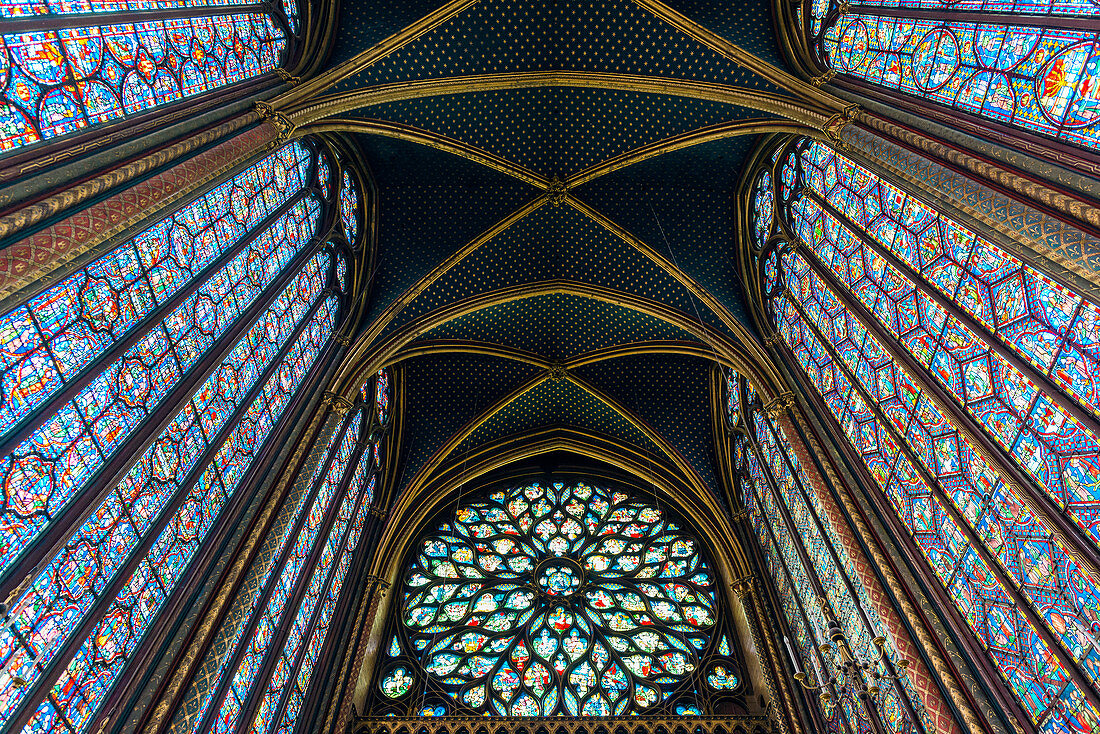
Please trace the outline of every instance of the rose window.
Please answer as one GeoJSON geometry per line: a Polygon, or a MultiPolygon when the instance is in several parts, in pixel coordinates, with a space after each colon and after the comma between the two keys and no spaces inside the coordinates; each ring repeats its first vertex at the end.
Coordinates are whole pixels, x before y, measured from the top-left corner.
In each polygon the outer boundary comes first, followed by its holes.
{"type": "Polygon", "coordinates": [[[655,507],[624,494],[581,483],[572,485],[536,483],[490,494],[489,499],[458,508],[455,518],[424,539],[406,577],[401,619],[407,639],[432,686],[447,693],[462,708],[513,716],[579,715],[608,716],[645,712],[684,688],[685,680],[702,674],[700,656],[708,646],[716,621],[713,579],[695,541],[655,507]]]}

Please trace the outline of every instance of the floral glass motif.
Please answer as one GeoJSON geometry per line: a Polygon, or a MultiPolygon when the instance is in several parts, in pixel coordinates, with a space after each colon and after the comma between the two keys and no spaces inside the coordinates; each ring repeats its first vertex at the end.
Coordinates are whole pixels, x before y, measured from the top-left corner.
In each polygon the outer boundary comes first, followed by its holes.
{"type": "Polygon", "coordinates": [[[707,683],[710,687],[716,690],[732,690],[736,688],[740,682],[737,676],[730,670],[726,667],[720,664],[715,664],[708,672],[706,677],[707,683]]]}
{"type": "Polygon", "coordinates": [[[356,186],[349,172],[345,170],[342,177],[342,184],[340,194],[340,202],[341,218],[348,243],[355,247],[357,243],[359,220],[359,197],[356,186]]]}
{"type": "Polygon", "coordinates": [[[284,59],[289,39],[271,13],[236,13],[111,23],[111,14],[130,4],[144,9],[175,5],[167,0],[163,2],[81,3],[6,3],[0,7],[0,19],[21,16],[28,30],[0,35],[0,152],[119,119],[255,77],[275,69],[284,59]],[[37,31],[31,18],[95,11],[97,24],[54,29],[45,24],[37,31]]]}
{"type": "Polygon", "coordinates": [[[1076,521],[1095,537],[1096,493],[1096,438],[1021,372],[1033,368],[1054,380],[1085,410],[1095,410],[1050,369],[1064,353],[1073,353],[1084,376],[1098,336],[1093,305],[952,221],[823,146],[810,143],[801,152],[801,181],[790,189],[793,228],[808,245],[807,252],[782,255],[780,280],[787,286],[769,304],[776,326],[949,594],[1023,706],[1043,731],[1089,732],[1100,719],[993,569],[1010,579],[1054,639],[1093,682],[1100,681],[1100,653],[1085,632],[1100,612],[1100,590],[1064,549],[1058,535],[1028,511],[1023,489],[1006,483],[980,447],[956,425],[957,417],[920,388],[919,376],[891,358],[889,344],[911,357],[966,412],[1076,521]],[[945,309],[937,297],[953,301],[978,323],[973,328],[945,309]],[[868,315],[859,317],[844,304],[848,298],[863,304],[868,315]],[[1006,359],[1004,349],[1016,351],[1031,367],[1006,359]],[[1033,346],[1054,343],[1049,355],[1033,346]]]}
{"type": "Polygon", "coordinates": [[[752,218],[754,241],[757,247],[763,247],[771,233],[774,217],[774,193],[770,173],[764,170],[759,176],[753,193],[752,208],[752,218]]]}
{"type": "Polygon", "coordinates": [[[0,318],[0,362],[5,390],[0,398],[0,423],[7,434],[33,413],[38,428],[10,448],[0,463],[6,501],[0,512],[0,570],[6,570],[28,544],[48,528],[52,520],[172,392],[205,353],[259,297],[312,236],[319,219],[320,205],[309,197],[288,203],[305,185],[310,151],[294,142],[0,318]],[[66,404],[48,405],[50,399],[94,369],[98,372],[66,404]],[[141,334],[137,324],[160,310],[153,326],[141,334]],[[274,223],[254,237],[256,225],[276,214],[274,223]],[[96,362],[117,349],[105,367],[96,362]],[[210,272],[218,257],[227,259],[210,272]]]}
{"type": "Polygon", "coordinates": [[[656,508],[622,493],[579,482],[571,485],[534,483],[492,493],[485,501],[461,506],[455,518],[427,537],[406,576],[402,621],[427,675],[464,707],[498,715],[545,716],[554,714],[608,716],[642,712],[672,695],[698,666],[701,652],[707,647],[716,619],[713,579],[692,538],[656,508]]]}
{"type": "MultiPolygon", "coordinates": [[[[851,13],[841,14],[825,29],[820,50],[834,71],[988,119],[1048,135],[1095,150],[1100,146],[1100,35],[1094,30],[1043,27],[1041,14],[1095,15],[1099,7],[1089,0],[1053,1],[1023,4],[1018,8],[989,0],[966,5],[971,12],[981,5],[995,6],[998,13],[1007,11],[1020,16],[1017,24],[964,22],[952,19],[949,13],[940,19],[877,15],[874,8],[853,7],[851,13]]],[[[934,2],[920,2],[920,7],[938,6],[954,10],[960,7],[934,2]]],[[[904,1],[893,5],[916,8],[916,3],[904,1]]]]}

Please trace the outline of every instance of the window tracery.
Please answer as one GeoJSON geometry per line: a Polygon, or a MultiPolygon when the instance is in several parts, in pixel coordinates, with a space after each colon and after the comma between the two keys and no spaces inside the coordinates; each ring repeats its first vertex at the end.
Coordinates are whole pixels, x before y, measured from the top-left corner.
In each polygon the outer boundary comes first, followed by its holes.
{"type": "Polygon", "coordinates": [[[1077,562],[1079,547],[1096,545],[1093,505],[1100,496],[1088,488],[1098,475],[1093,405],[1088,405],[1098,331],[1094,304],[1045,273],[824,145],[803,140],[784,149],[778,215],[797,238],[797,249],[782,243],[758,255],[768,315],[900,522],[1023,709],[1043,731],[1088,731],[1100,721],[1089,687],[1097,685],[1100,655],[1091,635],[1100,605],[1097,583],[1077,562]],[[1081,531],[1076,539],[1054,524],[1060,512],[1081,531]],[[1022,482],[1010,473],[1014,465],[1032,483],[1022,482]]]}
{"type": "Polygon", "coordinates": [[[254,78],[283,64],[297,33],[297,9],[294,0],[234,11],[230,8],[246,3],[210,1],[186,3],[169,0],[145,0],[125,2],[30,0],[0,5],[0,16],[11,29],[0,36],[0,153],[120,119],[254,78]],[[132,10],[144,13],[141,22],[132,22],[132,10]]]}
{"type": "MultiPolygon", "coordinates": [[[[252,580],[242,588],[235,605],[244,613],[228,617],[192,685],[193,702],[176,713],[171,730],[178,732],[273,732],[292,734],[318,666],[352,564],[365,532],[367,515],[374,502],[379,470],[371,447],[381,441],[368,404],[361,401],[314,450],[313,469],[303,468],[283,510],[265,541],[266,546],[251,570],[252,580]]],[[[375,379],[363,386],[363,391],[373,392],[375,379]]]]}
{"type": "Polygon", "coordinates": [[[418,550],[406,574],[399,617],[379,670],[375,707],[427,715],[468,712],[517,716],[610,716],[678,710],[684,716],[736,706],[744,685],[722,624],[711,572],[694,539],[656,507],[624,493],[579,481],[569,484],[536,482],[491,492],[484,500],[458,506],[453,521],[444,522],[417,545],[418,550]]]}
{"type": "Polygon", "coordinates": [[[341,304],[329,281],[333,253],[315,238],[322,207],[314,185],[316,152],[310,141],[285,146],[1,318],[6,390],[3,400],[5,458],[2,465],[6,501],[0,513],[0,575],[12,578],[46,535],[70,524],[78,528],[17,595],[0,634],[0,722],[30,713],[26,731],[81,733],[95,716],[234,495],[330,339],[340,317],[341,304]],[[131,468],[119,476],[119,462],[135,451],[131,468]]]}
{"type": "MultiPolygon", "coordinates": [[[[818,493],[802,479],[806,474],[790,444],[784,428],[767,416],[755,400],[746,403],[746,428],[734,436],[735,478],[741,491],[741,500],[764,555],[764,561],[780,593],[781,604],[800,656],[791,660],[796,670],[808,660],[818,681],[829,676],[830,666],[819,652],[820,645],[829,645],[832,620],[837,621],[855,655],[868,662],[877,659],[876,635],[888,640],[887,629],[869,601],[818,493]]],[[[875,704],[891,732],[921,731],[916,722],[927,727],[919,698],[904,679],[900,685],[880,684],[868,673],[865,684],[880,690],[875,704]]],[[[835,732],[857,732],[871,727],[867,710],[844,686],[843,677],[837,687],[842,694],[823,705],[826,727],[835,732]]],[[[872,665],[875,672],[887,675],[895,673],[880,660],[872,665]]]]}
{"type": "Polygon", "coordinates": [[[947,2],[885,2],[851,4],[837,0],[810,4],[812,37],[818,54],[830,69],[872,84],[990,120],[1045,135],[1095,151],[1100,145],[1100,54],[1097,30],[1079,19],[1095,17],[1099,6],[1092,0],[1051,0],[1035,3],[978,2],[962,6],[947,2]]]}

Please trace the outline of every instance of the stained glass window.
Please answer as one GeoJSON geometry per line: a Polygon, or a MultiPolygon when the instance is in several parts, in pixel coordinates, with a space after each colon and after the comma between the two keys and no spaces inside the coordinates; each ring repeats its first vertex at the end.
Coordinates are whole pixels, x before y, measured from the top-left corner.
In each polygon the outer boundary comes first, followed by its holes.
{"type": "Polygon", "coordinates": [[[403,656],[383,669],[378,685],[383,696],[399,699],[416,686],[424,696],[448,695],[455,710],[519,716],[555,715],[612,716],[651,711],[666,702],[700,707],[692,695],[699,675],[713,675],[716,691],[730,691],[741,683],[734,659],[707,664],[718,622],[713,576],[694,538],[652,504],[621,492],[578,481],[572,484],[535,482],[489,493],[486,499],[459,506],[454,516],[422,540],[406,574],[396,642],[403,656]]]}
{"type": "Polygon", "coordinates": [[[388,423],[389,415],[389,379],[387,370],[383,369],[378,372],[375,387],[375,404],[377,417],[380,424],[384,425],[388,423]]]}
{"type": "Polygon", "coordinates": [[[260,298],[264,290],[308,241],[318,223],[319,203],[302,193],[310,157],[307,147],[291,144],[0,318],[4,390],[0,404],[6,454],[0,464],[7,500],[0,513],[0,570],[6,571],[84,488],[162,401],[169,399],[201,357],[260,298]],[[70,400],[57,400],[66,388],[80,388],[70,400]],[[273,224],[253,235],[260,224],[274,218],[273,224]]]}
{"type": "Polygon", "coordinates": [[[1100,609],[1100,589],[1066,550],[1067,539],[1048,517],[1035,515],[1036,493],[1043,494],[1096,542],[1095,509],[1099,501],[1095,406],[1088,403],[1098,337],[1097,307],[1072,289],[823,145],[804,141],[783,164],[796,175],[784,194],[792,214],[791,228],[806,244],[806,250],[764,253],[762,277],[773,295],[768,306],[777,328],[935,574],[1025,709],[1043,731],[1088,731],[1100,722],[1100,716],[1071,678],[1065,665],[1077,665],[1087,679],[1100,683],[1100,650],[1080,636],[1100,609]],[[1030,487],[1007,479],[1005,467],[1014,464],[1034,481],[1030,487]]]}
{"type": "Polygon", "coordinates": [[[176,711],[171,730],[178,733],[215,731],[292,732],[323,655],[327,639],[375,493],[377,473],[368,433],[370,404],[361,400],[346,420],[338,421],[339,430],[322,428],[313,451],[302,468],[231,611],[191,684],[190,703],[176,711]]]}
{"type": "Polygon", "coordinates": [[[770,174],[765,170],[759,177],[753,192],[752,213],[753,234],[756,247],[763,247],[771,234],[774,217],[774,194],[770,174]]]}
{"type": "Polygon", "coordinates": [[[356,185],[349,172],[345,170],[342,176],[342,184],[340,192],[340,210],[344,230],[348,243],[355,247],[357,243],[359,220],[359,197],[356,185]]]}
{"type": "Polygon", "coordinates": [[[727,418],[731,426],[739,425],[741,406],[740,387],[740,380],[736,372],[730,371],[726,374],[726,390],[727,418]]]}
{"type": "Polygon", "coordinates": [[[814,33],[820,33],[819,52],[834,70],[873,84],[981,117],[1047,135],[1094,150],[1100,147],[1100,40],[1096,28],[1082,27],[1076,18],[1095,16],[1098,8],[1091,0],[1046,0],[1024,3],[1007,3],[982,0],[962,6],[944,1],[889,0],[876,4],[852,4],[849,12],[837,12],[838,4],[815,3],[814,33]],[[974,12],[986,8],[996,14],[987,21],[974,22],[974,12]],[[823,16],[828,20],[820,32],[823,16]]]}
{"type": "Polygon", "coordinates": [[[51,0],[14,1],[0,5],[0,18],[12,26],[0,38],[0,151],[6,151],[119,119],[253,78],[284,64],[289,39],[284,27],[284,10],[272,8],[264,12],[225,12],[220,6],[244,5],[240,2],[178,2],[174,0],[138,0],[118,2],[51,0]],[[139,22],[130,22],[129,11],[152,11],[139,22]],[[82,14],[67,26],[58,24],[59,16],[82,14]]]}
{"type": "MultiPolygon", "coordinates": [[[[798,595],[783,599],[784,610],[800,648],[799,665],[810,664],[818,682],[826,665],[816,648],[829,642],[829,619],[836,619],[855,655],[882,675],[892,672],[876,662],[879,654],[871,639],[880,635],[889,640],[888,630],[867,598],[852,562],[818,493],[802,479],[806,474],[784,430],[757,410],[750,417],[756,449],[747,451],[748,476],[742,487],[742,499],[773,577],[784,598],[791,587],[798,595]]],[[[883,682],[877,703],[878,710],[889,714],[884,718],[891,732],[917,732],[912,713],[921,710],[919,699],[904,680],[899,686],[883,682]]],[[[853,732],[868,727],[868,714],[859,702],[842,696],[838,706],[827,707],[825,714],[836,729],[843,732],[845,720],[853,732]]],[[[739,436],[736,441],[746,445],[747,439],[739,436]]],[[[865,682],[869,686],[875,682],[869,675],[865,682]]]]}
{"type": "Polygon", "coordinates": [[[5,443],[2,572],[11,574],[49,528],[77,526],[13,601],[10,624],[0,630],[0,721],[8,725],[18,709],[31,711],[27,731],[80,733],[92,721],[233,496],[240,491],[256,457],[333,333],[340,312],[337,299],[325,294],[332,253],[324,249],[305,250],[320,219],[320,206],[308,187],[314,160],[310,142],[291,143],[80,270],[0,319],[5,356],[4,435],[5,443]],[[111,477],[108,461],[134,453],[127,473],[111,477]],[[155,409],[163,413],[161,428],[149,421],[155,409]],[[61,671],[54,680],[43,679],[51,665],[61,671]]]}

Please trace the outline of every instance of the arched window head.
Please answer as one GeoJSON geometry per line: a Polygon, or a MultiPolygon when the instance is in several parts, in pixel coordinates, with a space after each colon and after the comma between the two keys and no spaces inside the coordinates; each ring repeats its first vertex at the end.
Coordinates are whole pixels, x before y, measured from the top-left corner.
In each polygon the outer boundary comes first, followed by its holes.
{"type": "Polygon", "coordinates": [[[927,563],[928,578],[941,585],[957,607],[959,626],[970,630],[1022,713],[1048,731],[1086,732],[1100,725],[1100,669],[1094,663],[1100,649],[1078,636],[1100,612],[1100,583],[1080,563],[1100,549],[1100,448],[1096,384],[1099,373],[1095,344],[1100,343],[1100,306],[1044,268],[1043,258],[1009,250],[901,187],[821,143],[803,140],[789,142],[779,160],[783,183],[776,216],[796,241],[780,242],[758,255],[757,266],[765,297],[762,310],[835,421],[837,433],[863,461],[869,480],[904,537],[927,563]]]}
{"type": "Polygon", "coordinates": [[[925,101],[990,122],[1038,133],[1094,151],[1100,146],[1100,32],[1093,24],[1099,8],[1093,0],[1042,0],[1024,5],[981,0],[962,6],[945,0],[917,3],[852,3],[836,0],[830,3],[813,2],[812,36],[819,58],[836,73],[911,100],[925,101]]]}
{"type": "Polygon", "coordinates": [[[142,119],[143,113],[218,90],[226,90],[284,65],[298,32],[296,0],[249,7],[247,11],[225,12],[238,3],[208,0],[184,4],[163,0],[148,2],[60,2],[53,0],[17,0],[0,5],[0,110],[0,154],[90,128],[130,118],[142,119]],[[142,13],[141,22],[133,22],[133,11],[142,13]]]}
{"type": "Polygon", "coordinates": [[[740,669],[719,616],[714,577],[695,540],[652,501],[583,481],[523,484],[492,492],[481,500],[460,504],[453,516],[420,541],[404,578],[399,615],[377,682],[379,701],[402,705],[411,713],[435,710],[517,716],[612,716],[674,710],[686,715],[730,709],[743,687],[740,669]]]}
{"type": "Polygon", "coordinates": [[[198,558],[204,542],[240,494],[250,490],[266,445],[279,431],[301,385],[314,373],[343,314],[331,273],[334,254],[317,233],[327,205],[318,194],[316,141],[302,140],[287,144],[0,317],[5,390],[0,401],[1,470],[6,500],[0,510],[0,582],[13,591],[11,615],[0,633],[0,655],[7,674],[0,681],[0,723],[9,727],[21,717],[32,731],[80,734],[89,725],[198,558]]]}

